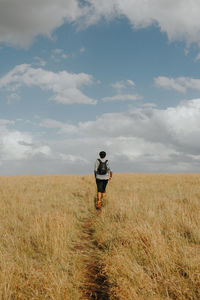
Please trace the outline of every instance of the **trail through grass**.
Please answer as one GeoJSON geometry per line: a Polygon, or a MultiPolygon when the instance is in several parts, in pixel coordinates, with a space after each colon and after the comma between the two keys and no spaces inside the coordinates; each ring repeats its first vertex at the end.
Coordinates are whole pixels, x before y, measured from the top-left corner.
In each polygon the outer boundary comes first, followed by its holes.
{"type": "Polygon", "coordinates": [[[100,299],[104,300],[109,299],[109,284],[108,279],[104,270],[104,265],[102,261],[100,256],[101,248],[99,250],[98,242],[93,238],[94,230],[94,220],[99,217],[99,212],[93,212],[86,218],[83,221],[81,237],[82,243],[77,245],[76,249],[80,251],[84,261],[85,269],[84,271],[85,279],[81,288],[81,292],[82,296],[81,299],[100,299]]]}

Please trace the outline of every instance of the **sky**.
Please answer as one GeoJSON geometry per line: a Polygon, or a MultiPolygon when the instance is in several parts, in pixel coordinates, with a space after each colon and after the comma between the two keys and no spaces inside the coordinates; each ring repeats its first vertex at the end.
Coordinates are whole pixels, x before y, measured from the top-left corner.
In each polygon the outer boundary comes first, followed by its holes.
{"type": "Polygon", "coordinates": [[[184,173],[199,172],[200,164],[200,0],[81,0],[37,0],[33,1],[21,0],[0,0],[0,175],[47,174],[88,174],[93,172],[94,163],[100,151],[105,150],[113,172],[174,173],[184,173]]]}

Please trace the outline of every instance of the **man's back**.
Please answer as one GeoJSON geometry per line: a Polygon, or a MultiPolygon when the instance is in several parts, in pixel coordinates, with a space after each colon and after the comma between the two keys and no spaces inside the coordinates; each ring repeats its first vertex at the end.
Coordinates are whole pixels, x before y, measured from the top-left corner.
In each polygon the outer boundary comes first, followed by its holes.
{"type": "Polygon", "coordinates": [[[100,158],[96,160],[95,164],[94,171],[96,175],[96,178],[102,180],[108,180],[109,178],[110,171],[111,171],[108,160],[107,160],[104,158],[100,158]],[[104,173],[99,171],[99,167],[101,167],[101,169],[106,167],[106,172],[105,174],[101,174],[104,173]]]}

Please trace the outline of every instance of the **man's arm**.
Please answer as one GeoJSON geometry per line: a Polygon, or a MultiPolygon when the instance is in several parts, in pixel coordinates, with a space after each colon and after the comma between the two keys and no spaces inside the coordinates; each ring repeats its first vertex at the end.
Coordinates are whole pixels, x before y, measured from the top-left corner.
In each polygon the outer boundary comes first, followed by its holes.
{"type": "Polygon", "coordinates": [[[96,180],[97,171],[98,167],[98,160],[96,160],[94,168],[94,176],[96,180]]]}
{"type": "Polygon", "coordinates": [[[109,162],[107,162],[108,171],[109,175],[109,182],[112,178],[113,173],[110,167],[109,162]]]}

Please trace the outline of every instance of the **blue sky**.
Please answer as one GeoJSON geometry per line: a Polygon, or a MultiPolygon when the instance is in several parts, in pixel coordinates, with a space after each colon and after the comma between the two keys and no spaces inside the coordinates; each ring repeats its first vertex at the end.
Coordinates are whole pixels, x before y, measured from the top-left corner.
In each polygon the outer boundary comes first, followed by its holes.
{"type": "Polygon", "coordinates": [[[19,0],[17,6],[14,0],[0,0],[0,166],[2,175],[33,174],[84,174],[92,172],[94,161],[101,149],[106,151],[114,171],[119,172],[199,172],[200,158],[199,153],[200,147],[199,136],[200,114],[200,22],[199,18],[200,4],[198,0],[166,1],[153,0],[143,1],[101,0],[101,7],[98,0],[80,1],[76,0],[60,1],[47,0],[30,2],[19,0]]]}

